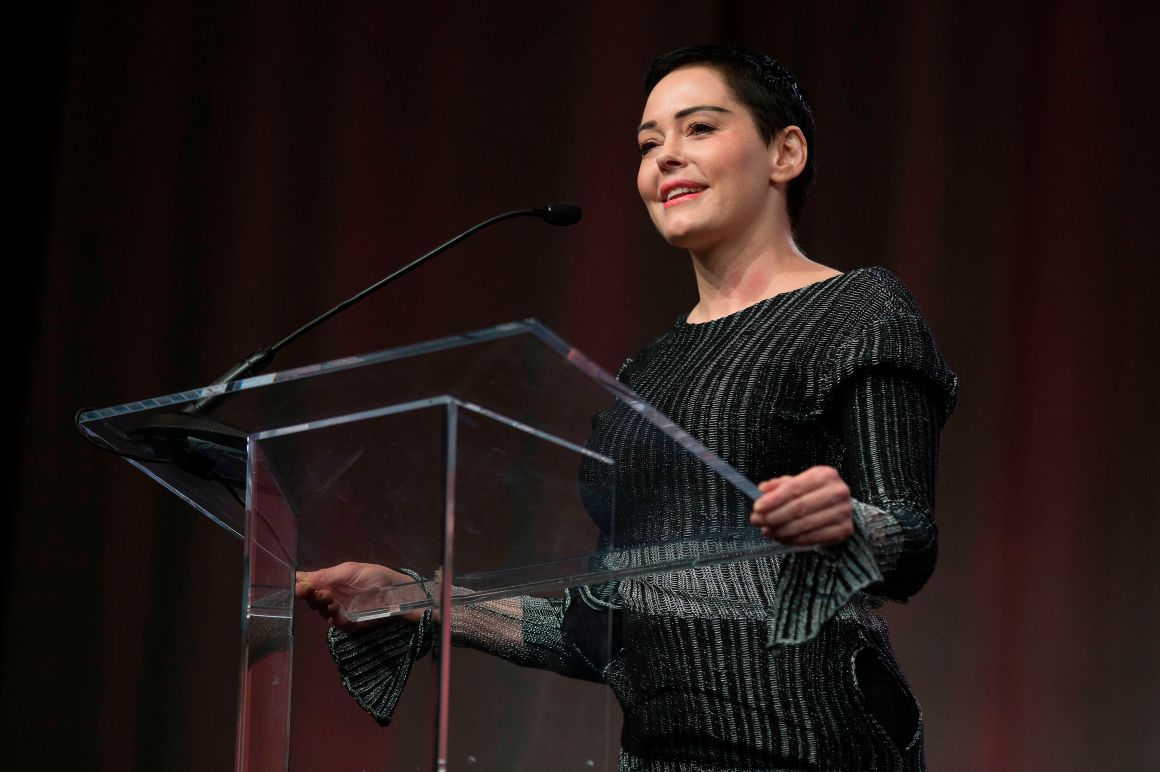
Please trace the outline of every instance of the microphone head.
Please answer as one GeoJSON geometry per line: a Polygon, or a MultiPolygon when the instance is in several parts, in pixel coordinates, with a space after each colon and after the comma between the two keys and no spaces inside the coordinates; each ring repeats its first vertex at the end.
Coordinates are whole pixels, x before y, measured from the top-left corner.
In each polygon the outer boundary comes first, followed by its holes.
{"type": "Polygon", "coordinates": [[[546,205],[542,208],[535,211],[536,215],[542,218],[549,224],[564,226],[574,224],[580,220],[582,215],[581,207],[577,203],[563,202],[554,202],[546,205]]]}

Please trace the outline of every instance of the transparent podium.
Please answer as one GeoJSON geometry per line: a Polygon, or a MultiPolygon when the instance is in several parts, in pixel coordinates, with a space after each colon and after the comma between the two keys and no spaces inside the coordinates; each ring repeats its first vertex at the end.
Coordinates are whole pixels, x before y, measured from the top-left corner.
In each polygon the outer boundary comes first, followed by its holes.
{"type": "Polygon", "coordinates": [[[624,471],[591,440],[595,420],[633,421],[637,442],[660,443],[666,453],[692,455],[724,487],[754,498],[757,487],[535,320],[86,413],[79,417],[81,430],[118,453],[244,543],[243,632],[236,769],[565,770],[616,769],[620,712],[600,668],[615,655],[614,597],[619,584],[645,575],[778,553],[782,548],[749,528],[644,544],[621,537],[617,524],[616,479],[624,471]],[[393,569],[343,602],[344,615],[363,627],[345,640],[372,640],[388,629],[405,639],[422,624],[429,630],[428,645],[361,655],[340,673],[330,647],[327,622],[294,597],[295,574],[352,562],[393,569]],[[583,602],[583,646],[563,632],[563,622],[583,602]],[[385,700],[393,709],[373,717],[358,704],[385,700]],[[371,684],[373,694],[356,696],[359,681],[371,684]]]}

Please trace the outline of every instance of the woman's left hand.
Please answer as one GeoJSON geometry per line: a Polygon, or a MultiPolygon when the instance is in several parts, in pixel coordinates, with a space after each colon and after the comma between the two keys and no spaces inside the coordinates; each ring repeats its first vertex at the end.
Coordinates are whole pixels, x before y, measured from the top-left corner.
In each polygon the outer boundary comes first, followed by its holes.
{"type": "Polygon", "coordinates": [[[763,495],[754,501],[750,522],[761,529],[763,535],[784,544],[794,546],[834,546],[844,541],[854,533],[854,524],[849,488],[834,468],[829,466],[814,466],[797,475],[779,477],[761,482],[758,486],[763,495]]]}

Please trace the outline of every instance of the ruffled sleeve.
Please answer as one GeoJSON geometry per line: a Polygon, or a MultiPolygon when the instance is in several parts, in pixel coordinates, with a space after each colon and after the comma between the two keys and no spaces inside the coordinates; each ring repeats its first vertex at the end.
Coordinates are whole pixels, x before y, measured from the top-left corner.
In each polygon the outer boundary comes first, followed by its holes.
{"type": "Polygon", "coordinates": [[[904,312],[868,322],[834,348],[818,378],[817,413],[836,415],[842,430],[843,456],[839,472],[851,489],[855,534],[837,547],[787,555],[771,604],[769,646],[800,644],[816,636],[821,627],[860,592],[901,602],[918,590],[931,575],[937,555],[937,530],[933,518],[939,432],[955,404],[957,380],[946,366],[922,317],[904,312]]]}
{"type": "Polygon", "coordinates": [[[391,619],[374,626],[348,633],[332,627],[328,634],[330,652],[337,664],[345,687],[363,709],[369,712],[381,726],[385,726],[389,723],[414,663],[431,650],[435,633],[432,622],[432,612],[426,611],[417,624],[400,619],[391,619]]]}
{"type": "Polygon", "coordinates": [[[815,637],[824,625],[861,590],[882,579],[872,548],[862,532],[856,529],[855,534],[837,547],[789,554],[783,561],[781,573],[771,599],[768,646],[773,648],[804,643],[815,637]]]}

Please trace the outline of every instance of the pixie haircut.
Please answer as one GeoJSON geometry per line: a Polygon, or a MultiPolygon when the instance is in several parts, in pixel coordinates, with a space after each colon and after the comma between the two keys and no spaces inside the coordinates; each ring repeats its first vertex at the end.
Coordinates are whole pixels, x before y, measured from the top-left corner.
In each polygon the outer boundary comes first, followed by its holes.
{"type": "Polygon", "coordinates": [[[701,65],[710,67],[721,73],[734,96],[749,109],[762,139],[768,144],[778,132],[793,124],[801,130],[807,145],[807,162],[800,175],[789,182],[787,189],[787,208],[792,227],[796,229],[805,207],[807,196],[814,177],[815,163],[813,150],[815,127],[812,110],[801,86],[793,74],[768,55],[737,46],[710,44],[683,47],[658,57],[651,64],[645,76],[645,93],[646,99],[658,82],[673,71],[688,66],[701,65]]]}

